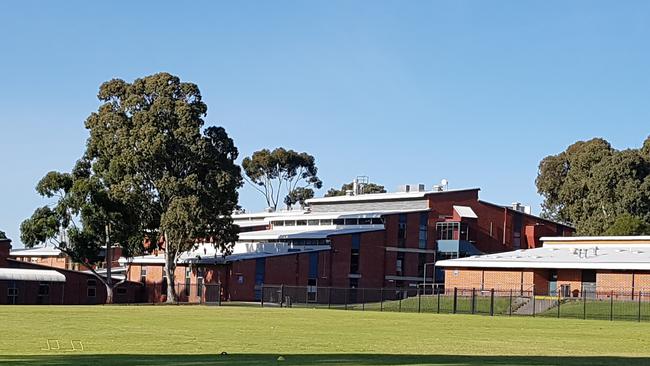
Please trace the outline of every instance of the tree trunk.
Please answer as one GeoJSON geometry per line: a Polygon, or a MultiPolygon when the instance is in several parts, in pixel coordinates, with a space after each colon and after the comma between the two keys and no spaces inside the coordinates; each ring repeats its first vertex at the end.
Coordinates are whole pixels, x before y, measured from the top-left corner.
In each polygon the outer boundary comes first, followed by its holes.
{"type": "Polygon", "coordinates": [[[110,224],[105,225],[106,235],[106,241],[105,258],[104,258],[106,265],[106,289],[107,293],[106,304],[113,304],[113,297],[112,264],[112,247],[110,241],[110,224]]]}
{"type": "Polygon", "coordinates": [[[109,284],[105,283],[106,291],[106,304],[113,304],[113,286],[109,284]]]}
{"type": "Polygon", "coordinates": [[[171,246],[165,233],[165,265],[167,284],[167,296],[166,303],[177,303],[178,300],[175,287],[175,273],[177,256],[175,252],[172,252],[170,246],[171,246]]]}

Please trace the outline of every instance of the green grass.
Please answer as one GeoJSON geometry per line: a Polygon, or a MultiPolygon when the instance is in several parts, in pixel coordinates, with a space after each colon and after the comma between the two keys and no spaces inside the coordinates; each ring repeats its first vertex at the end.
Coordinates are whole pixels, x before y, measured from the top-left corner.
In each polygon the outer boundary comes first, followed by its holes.
{"type": "Polygon", "coordinates": [[[1,306],[0,311],[0,365],[130,365],[359,365],[650,365],[650,323],[595,321],[564,319],[404,313],[271,308],[184,306],[1,306]],[[47,339],[57,339],[69,350],[71,341],[82,341],[84,351],[44,350],[47,339]]]}
{"type": "MultiPolygon", "coordinates": [[[[427,295],[423,295],[419,300],[417,296],[410,297],[402,300],[384,301],[383,304],[379,302],[364,304],[356,304],[347,308],[354,310],[379,310],[395,312],[418,312],[418,308],[423,313],[437,313],[439,308],[440,313],[453,313],[453,296],[448,295],[444,296],[427,295]],[[440,299],[440,305],[438,308],[438,299],[440,299]]],[[[490,297],[478,296],[475,298],[474,313],[490,314],[490,297]]],[[[494,314],[509,314],[510,304],[509,298],[499,297],[495,297],[494,302],[494,314]]],[[[471,313],[471,297],[462,297],[458,296],[456,310],[459,313],[471,313]]]]}
{"type": "MultiPolygon", "coordinates": [[[[650,320],[650,304],[646,301],[639,303],[636,301],[618,301],[616,300],[612,302],[608,299],[588,299],[585,304],[582,299],[571,300],[563,300],[560,306],[560,318],[577,318],[581,319],[586,316],[587,319],[610,319],[610,314],[613,314],[612,319],[617,320],[630,320],[637,321],[640,315],[642,321],[646,321],[650,320]]],[[[539,315],[549,317],[557,317],[558,311],[558,307],[554,307],[539,315]]]]}

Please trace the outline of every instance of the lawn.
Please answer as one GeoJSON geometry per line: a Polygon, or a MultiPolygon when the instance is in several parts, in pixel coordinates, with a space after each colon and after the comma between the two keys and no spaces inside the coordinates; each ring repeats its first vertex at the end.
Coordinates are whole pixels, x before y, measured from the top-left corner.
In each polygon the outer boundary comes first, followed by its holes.
{"type": "MultiPolygon", "coordinates": [[[[401,300],[384,301],[383,304],[379,302],[368,303],[363,305],[357,304],[348,306],[348,309],[357,310],[379,310],[397,312],[419,312],[428,312],[453,313],[453,296],[447,295],[442,296],[430,295],[424,295],[419,298],[414,296],[401,300]]],[[[490,297],[486,296],[477,296],[474,300],[474,313],[490,314],[490,297]]],[[[494,314],[509,314],[510,306],[510,302],[509,298],[499,297],[494,297],[494,314]]],[[[458,296],[455,310],[459,313],[471,313],[471,306],[472,299],[468,296],[458,296]]]]}
{"type": "Polygon", "coordinates": [[[148,365],[439,365],[650,365],[650,323],[519,317],[497,317],[465,315],[346,311],[319,309],[182,306],[1,306],[0,311],[0,365],[148,365]],[[61,350],[47,350],[47,339],[58,340],[61,350]]]}
{"type": "MultiPolygon", "coordinates": [[[[585,317],[588,319],[607,319],[620,320],[638,321],[640,316],[641,321],[650,321],[650,303],[646,299],[642,302],[634,301],[624,301],[618,300],[610,301],[610,299],[579,299],[569,299],[564,300],[560,303],[559,314],[561,318],[577,318],[581,319],[585,317]]],[[[539,316],[558,317],[558,308],[555,306],[539,316]]]]}

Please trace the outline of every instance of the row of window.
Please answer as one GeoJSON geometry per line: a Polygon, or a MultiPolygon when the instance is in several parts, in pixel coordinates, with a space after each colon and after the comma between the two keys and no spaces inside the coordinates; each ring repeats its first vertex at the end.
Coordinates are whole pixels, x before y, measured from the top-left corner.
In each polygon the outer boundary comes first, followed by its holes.
{"type": "Polygon", "coordinates": [[[282,220],[272,221],[271,223],[274,227],[289,226],[326,226],[335,225],[339,226],[344,225],[380,225],[384,224],[383,218],[341,218],[339,219],[319,219],[297,220],[282,220]]]}
{"type": "MultiPolygon", "coordinates": [[[[47,303],[46,299],[50,296],[50,282],[40,282],[37,293],[37,303],[42,304],[47,303]]],[[[8,303],[11,304],[15,304],[18,302],[19,290],[15,282],[7,289],[8,303]]],[[[97,280],[93,279],[87,279],[87,297],[91,298],[95,298],[97,295],[97,280]]],[[[127,289],[123,287],[118,287],[116,290],[116,294],[121,295],[126,294],[127,289]]]]}

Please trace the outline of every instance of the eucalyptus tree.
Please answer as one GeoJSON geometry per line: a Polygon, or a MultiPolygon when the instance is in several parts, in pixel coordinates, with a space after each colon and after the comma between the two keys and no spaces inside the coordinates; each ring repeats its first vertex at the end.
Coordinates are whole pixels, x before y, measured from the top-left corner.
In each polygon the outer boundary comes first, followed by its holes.
{"type": "Polygon", "coordinates": [[[318,170],[313,156],[305,152],[297,152],[293,150],[287,150],[281,147],[273,150],[263,149],[255,152],[249,157],[244,158],[242,165],[248,180],[254,188],[264,196],[267,206],[275,210],[282,199],[287,205],[295,199],[305,198],[309,191],[313,192],[312,187],[318,189],[322,188],[322,181],[317,177],[318,170]]]}
{"type": "Polygon", "coordinates": [[[238,150],[224,128],[211,126],[204,129],[207,106],[203,101],[198,86],[167,73],[160,73],[138,79],[131,83],[118,79],[113,79],[101,85],[98,97],[103,104],[86,119],[86,127],[90,132],[86,153],[93,171],[110,190],[111,197],[139,211],[140,223],[149,238],[156,242],[162,239],[165,257],[165,274],[167,281],[167,302],[176,302],[175,271],[180,254],[191,249],[199,242],[207,242],[226,251],[236,241],[238,228],[232,221],[231,214],[236,207],[238,198],[237,190],[242,184],[240,169],[235,160],[238,156],[238,150]]]}
{"type": "Polygon", "coordinates": [[[642,149],[615,150],[606,140],[597,138],[587,141],[580,141],[571,145],[564,151],[556,155],[547,156],[540,163],[536,183],[538,191],[544,198],[542,215],[560,221],[575,224],[578,234],[589,235],[601,235],[610,232],[622,233],[629,229],[631,235],[642,229],[644,223],[650,222],[650,156],[648,149],[650,139],[646,140],[642,149]]]}
{"type": "Polygon", "coordinates": [[[124,204],[111,198],[99,179],[91,174],[88,163],[81,159],[71,173],[49,172],[37,183],[36,190],[40,195],[57,200],[51,206],[47,205],[36,209],[30,218],[23,221],[21,225],[21,240],[28,247],[43,243],[52,244],[76,263],[84,265],[105,285],[107,294],[106,303],[113,303],[113,290],[126,280],[126,276],[122,280],[115,282],[112,275],[112,249],[115,244],[120,244],[123,255],[130,256],[141,252],[143,240],[136,211],[124,204]],[[96,266],[102,262],[106,261],[106,275],[102,276],[96,270],[96,266]]]}

